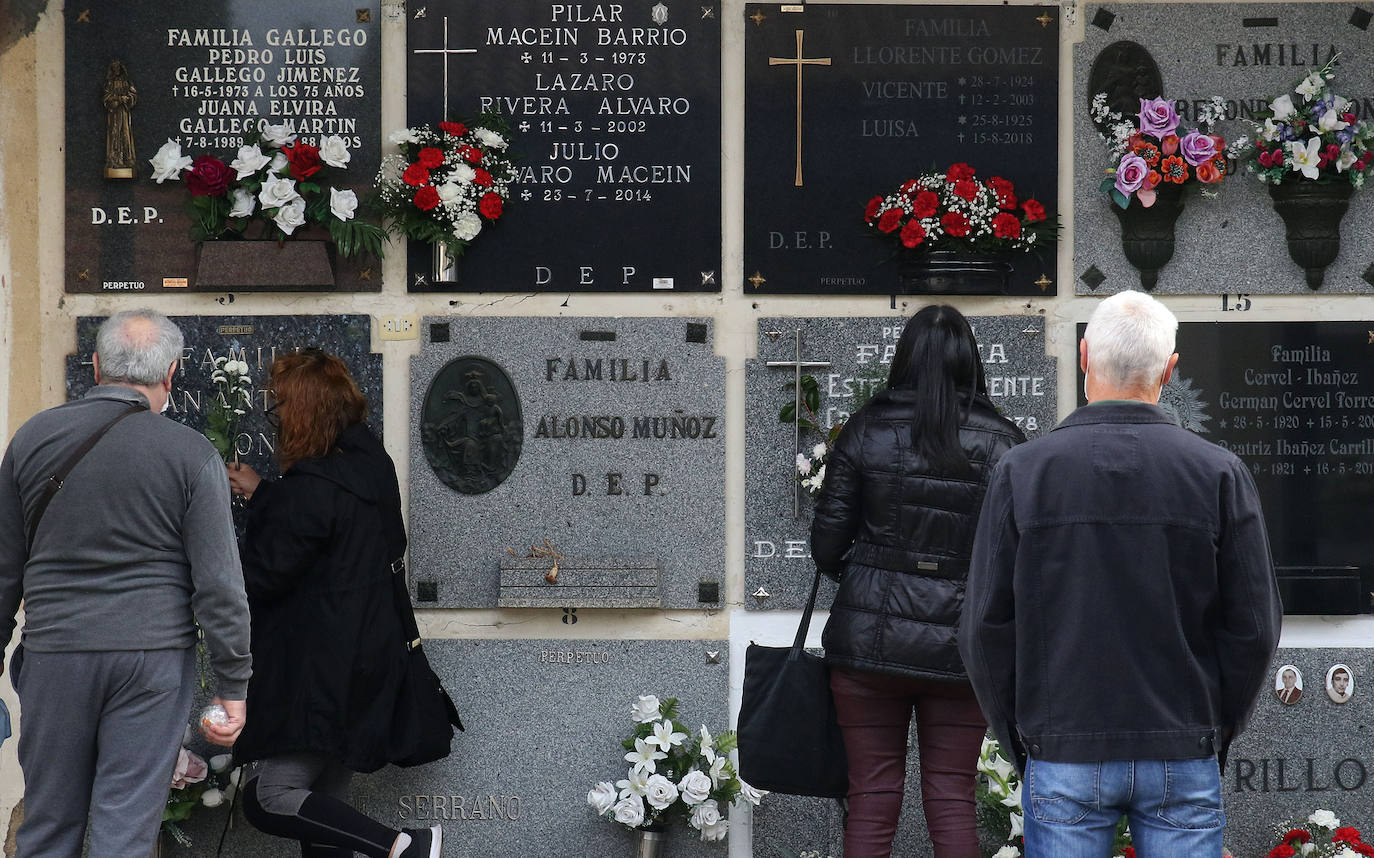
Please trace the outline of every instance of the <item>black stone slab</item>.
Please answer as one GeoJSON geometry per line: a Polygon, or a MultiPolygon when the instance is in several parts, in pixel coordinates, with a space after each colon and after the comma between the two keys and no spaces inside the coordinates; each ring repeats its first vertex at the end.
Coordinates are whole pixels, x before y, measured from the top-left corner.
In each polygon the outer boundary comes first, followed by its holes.
{"type": "Polygon", "coordinates": [[[721,282],[720,3],[641,0],[611,4],[552,4],[538,0],[436,0],[407,8],[407,118],[412,125],[435,123],[447,117],[470,118],[494,109],[510,120],[518,178],[505,214],[496,225],[487,225],[461,260],[458,283],[416,283],[431,267],[428,246],[411,243],[410,291],[495,291],[586,292],[719,291],[721,282]]]}
{"type": "MultiPolygon", "coordinates": [[[[984,178],[999,175],[1014,182],[1020,197],[1035,196],[1053,217],[1057,210],[1058,6],[804,5],[804,13],[783,12],[778,4],[747,4],[745,30],[745,293],[891,294],[899,290],[892,247],[870,234],[863,221],[864,205],[875,195],[891,193],[914,175],[966,161],[984,178]]],[[[1015,270],[1009,289],[1012,294],[1054,295],[1054,253],[1014,254],[1015,270]]]]}
{"type": "MultiPolygon", "coordinates": [[[[282,3],[271,0],[142,0],[138,3],[97,0],[65,9],[66,236],[64,286],[67,292],[160,292],[196,290],[196,246],[191,240],[185,180],[153,183],[149,161],[168,138],[179,141],[186,155],[212,154],[229,163],[246,132],[268,124],[291,123],[308,143],[335,133],[345,139],[352,156],[345,175],[361,199],[370,189],[380,158],[380,9],[375,3],[314,0],[282,3]],[[115,59],[124,61],[137,96],[130,120],[135,149],[135,176],[131,179],[105,179],[107,113],[101,99],[109,65],[115,59]]],[[[375,260],[337,261],[333,288],[339,291],[378,291],[382,276],[375,260]]]]}

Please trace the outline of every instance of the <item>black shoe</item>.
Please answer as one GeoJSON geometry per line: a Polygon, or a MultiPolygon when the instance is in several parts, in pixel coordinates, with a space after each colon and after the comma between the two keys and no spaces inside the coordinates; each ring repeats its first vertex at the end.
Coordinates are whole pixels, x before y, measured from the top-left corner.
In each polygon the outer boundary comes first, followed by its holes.
{"type": "Polygon", "coordinates": [[[437,825],[427,829],[406,829],[402,832],[411,838],[410,844],[401,851],[396,858],[440,858],[442,851],[443,832],[441,826],[437,825]]]}

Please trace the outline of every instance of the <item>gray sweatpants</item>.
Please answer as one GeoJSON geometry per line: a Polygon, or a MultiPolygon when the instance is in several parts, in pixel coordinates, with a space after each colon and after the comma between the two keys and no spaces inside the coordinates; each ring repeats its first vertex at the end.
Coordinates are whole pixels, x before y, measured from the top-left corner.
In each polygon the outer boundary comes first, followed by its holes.
{"type": "Polygon", "coordinates": [[[18,754],[24,776],[25,818],[17,833],[17,858],[79,858],[88,823],[91,856],[146,856],[153,848],[192,700],[195,664],[193,648],[122,652],[25,652],[17,676],[12,677],[22,705],[18,754]]]}

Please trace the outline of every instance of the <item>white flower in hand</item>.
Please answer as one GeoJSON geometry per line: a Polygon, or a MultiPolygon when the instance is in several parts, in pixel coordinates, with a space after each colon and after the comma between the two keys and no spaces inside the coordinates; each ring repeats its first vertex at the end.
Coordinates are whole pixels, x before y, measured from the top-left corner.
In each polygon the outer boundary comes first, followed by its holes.
{"type": "Polygon", "coordinates": [[[740,787],[739,799],[745,801],[754,806],[758,806],[761,802],[762,797],[767,794],[767,791],[759,790],[741,779],[739,779],[740,787]]]}
{"type": "Polygon", "coordinates": [[[615,821],[634,829],[643,823],[645,814],[643,799],[636,795],[632,795],[616,802],[612,810],[615,821]]]}
{"type": "Polygon", "coordinates": [[[209,758],[208,763],[211,771],[217,773],[223,772],[232,762],[232,754],[220,754],[209,758]]]}
{"type": "Polygon", "coordinates": [[[1009,838],[1014,838],[1023,836],[1024,830],[1024,821],[1023,814],[1019,813],[1012,813],[1009,818],[1011,826],[1009,838]]]}
{"type": "Polygon", "coordinates": [[[1021,785],[1019,782],[1004,799],[1000,800],[1002,804],[1009,807],[1017,808],[1021,807],[1021,785]]]}
{"type": "Polygon", "coordinates": [[[686,733],[675,731],[672,721],[666,719],[654,726],[652,735],[644,741],[649,745],[657,745],[664,753],[672,748],[683,743],[687,737],[686,733]]]}
{"type": "Polygon", "coordinates": [[[351,156],[342,137],[334,135],[322,139],[319,151],[319,155],[322,161],[330,166],[338,168],[346,168],[351,156]]]}
{"type": "Polygon", "coordinates": [[[276,176],[269,176],[263,183],[260,189],[258,197],[261,204],[264,208],[274,208],[290,204],[301,197],[295,189],[296,181],[276,176]]]}
{"type": "Polygon", "coordinates": [[[241,179],[254,174],[270,163],[271,159],[263,153],[258,145],[239,147],[236,158],[228,165],[237,171],[237,179],[241,179]]]}
{"type": "Polygon", "coordinates": [[[261,134],[264,141],[274,146],[280,147],[294,143],[296,136],[292,127],[288,122],[278,125],[268,125],[263,128],[261,134]]]}
{"type": "Polygon", "coordinates": [[[811,468],[811,462],[804,454],[798,453],[796,456],[796,464],[799,474],[804,475],[809,475],[811,468]]]}
{"type": "Polygon", "coordinates": [[[216,788],[209,788],[204,791],[201,796],[201,802],[204,806],[212,808],[221,805],[224,800],[224,795],[222,791],[216,788]]]}
{"type": "Polygon", "coordinates": [[[1340,827],[1340,821],[1331,810],[1320,809],[1312,813],[1308,818],[1308,823],[1333,830],[1340,827]]]}
{"type": "Polygon", "coordinates": [[[330,212],[341,221],[347,221],[353,218],[358,204],[356,193],[352,190],[345,190],[341,191],[337,188],[330,187],[330,212]]]}
{"type": "MultiPolygon", "coordinates": [[[[467,212],[457,217],[455,223],[454,234],[457,239],[464,241],[472,241],[482,229],[481,218],[471,212],[467,212]]],[[[658,715],[656,711],[645,720],[652,720],[658,715]]]]}
{"type": "Polygon", "coordinates": [[[667,754],[658,750],[646,740],[636,738],[635,743],[635,750],[627,753],[624,758],[633,765],[635,769],[653,773],[656,769],[656,761],[666,758],[667,754]]]}
{"type": "Polygon", "coordinates": [[[587,795],[588,804],[592,806],[598,815],[603,815],[612,809],[618,798],[616,788],[609,782],[603,781],[596,784],[594,788],[587,795]]]}
{"type": "Polygon", "coordinates": [[[679,791],[684,802],[689,806],[695,806],[705,801],[708,797],[712,788],[711,777],[694,768],[686,774],[678,784],[679,791]]]}
{"type": "Polygon", "coordinates": [[[179,177],[180,172],[191,167],[193,160],[190,156],[183,156],[180,144],[168,139],[149,162],[153,168],[153,178],[159,185],[168,179],[175,180],[179,177]]]}
{"type": "Polygon", "coordinates": [[[657,720],[660,714],[661,702],[655,695],[640,695],[636,701],[632,703],[632,713],[634,720],[638,723],[645,723],[657,720]]]}
{"type": "Polygon", "coordinates": [[[1295,113],[1295,109],[1291,97],[1286,94],[1274,100],[1270,105],[1270,109],[1273,114],[1273,119],[1277,121],[1284,121],[1293,117],[1295,113]]]}
{"type": "Polygon", "coordinates": [[[1306,145],[1299,141],[1293,141],[1286,144],[1292,159],[1292,171],[1301,172],[1307,179],[1318,179],[1320,158],[1318,150],[1321,142],[1319,137],[1312,137],[1306,145]]]}
{"type": "Polygon", "coordinates": [[[1015,845],[1005,845],[993,855],[993,858],[1020,858],[1021,854],[1020,850],[1015,845]]]}
{"type": "Polygon", "coordinates": [[[630,795],[636,795],[643,796],[647,794],[647,785],[648,773],[637,769],[631,769],[624,780],[617,781],[616,786],[619,790],[619,797],[623,799],[630,795]]]}
{"type": "Polygon", "coordinates": [[[654,774],[647,779],[646,786],[646,793],[645,797],[649,805],[656,809],[661,810],[665,809],[677,800],[679,794],[676,786],[669,780],[661,774],[654,774]]]}
{"type": "Polygon", "coordinates": [[[277,225],[285,234],[290,235],[298,228],[306,223],[305,210],[306,205],[304,199],[298,197],[295,200],[279,208],[274,220],[277,225]]]}
{"type": "Polygon", "coordinates": [[[251,216],[256,208],[256,202],[251,192],[243,188],[236,188],[233,192],[233,204],[228,214],[231,218],[251,216]]]}
{"type": "Polygon", "coordinates": [[[812,457],[816,459],[824,458],[828,452],[828,448],[826,442],[820,442],[815,445],[812,450],[812,457]]]}

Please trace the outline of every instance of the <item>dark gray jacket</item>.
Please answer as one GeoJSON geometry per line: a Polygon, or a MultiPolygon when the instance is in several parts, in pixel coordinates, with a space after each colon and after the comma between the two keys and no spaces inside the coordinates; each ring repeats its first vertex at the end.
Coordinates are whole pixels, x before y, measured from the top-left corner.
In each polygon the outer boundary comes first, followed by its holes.
{"type": "Polygon", "coordinates": [[[1245,724],[1277,644],[1282,614],[1260,503],[1250,474],[1237,456],[1177,426],[1161,408],[1142,402],[1108,401],[1079,408],[1046,436],[1009,452],[994,470],[976,535],[959,644],[981,706],[1005,748],[1040,759],[1063,762],[1220,756],[1245,724]]]}
{"type": "Polygon", "coordinates": [[[120,422],[81,460],[47,508],[30,554],[26,546],[26,525],[47,480],[84,440],[135,401],[147,405],[146,397],[129,387],[95,386],[85,397],[36,414],[17,431],[0,465],[0,643],[10,640],[21,598],[25,606],[24,646],[35,651],[124,651],[185,648],[196,642],[196,620],[206,635],[221,698],[243,700],[251,668],[248,610],[230,512],[227,473],[213,446],[197,432],[153,412],[138,413],[120,422]]]}

